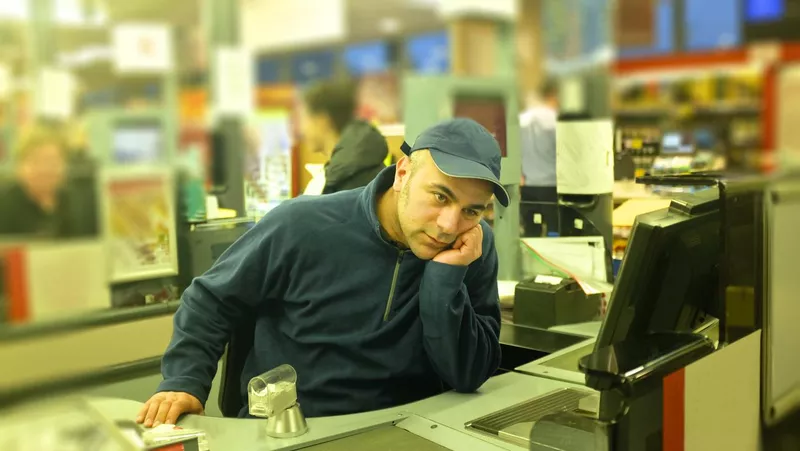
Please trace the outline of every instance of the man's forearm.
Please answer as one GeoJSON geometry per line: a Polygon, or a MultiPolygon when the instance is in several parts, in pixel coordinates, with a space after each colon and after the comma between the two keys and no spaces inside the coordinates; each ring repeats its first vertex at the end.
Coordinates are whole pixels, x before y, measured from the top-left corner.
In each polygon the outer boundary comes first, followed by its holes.
{"type": "Polygon", "coordinates": [[[499,367],[501,355],[499,341],[499,305],[492,307],[492,303],[477,299],[472,301],[462,280],[468,268],[430,262],[427,267],[420,290],[420,313],[423,325],[423,335],[424,345],[436,370],[445,382],[457,391],[470,392],[477,390],[499,367]],[[484,312],[478,313],[472,303],[480,304],[484,312]]]}
{"type": "Polygon", "coordinates": [[[278,290],[281,285],[274,282],[273,274],[282,274],[289,259],[281,246],[289,246],[291,213],[285,203],[273,210],[225,251],[208,271],[194,280],[182,295],[182,302],[174,318],[173,336],[162,360],[162,372],[164,379],[158,391],[181,391],[189,393],[205,403],[222,354],[234,328],[245,318],[257,311],[263,299],[282,298],[278,290]]]}
{"type": "Polygon", "coordinates": [[[164,378],[156,391],[178,391],[192,394],[205,405],[218,364],[230,334],[232,318],[227,314],[222,314],[209,303],[207,289],[203,284],[203,278],[194,281],[184,294],[181,305],[175,315],[172,339],[162,359],[162,374],[164,378]]]}

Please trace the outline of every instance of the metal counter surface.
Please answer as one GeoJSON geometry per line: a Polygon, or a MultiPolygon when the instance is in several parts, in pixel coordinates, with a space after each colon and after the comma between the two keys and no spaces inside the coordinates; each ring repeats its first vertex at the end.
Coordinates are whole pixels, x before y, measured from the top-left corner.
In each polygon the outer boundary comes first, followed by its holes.
{"type": "MultiPolygon", "coordinates": [[[[395,423],[400,427],[449,449],[492,450],[519,450],[524,448],[466,430],[464,424],[477,418],[560,388],[574,386],[563,382],[514,373],[508,373],[491,378],[476,394],[463,394],[450,392],[411,404],[381,411],[358,414],[308,419],[309,432],[303,436],[295,439],[277,439],[266,437],[264,430],[265,420],[218,418],[193,415],[186,416],[179,421],[179,425],[188,428],[198,428],[206,431],[212,451],[229,450],[253,450],[264,451],[296,449],[378,427],[395,423]]],[[[142,404],[129,400],[99,398],[91,401],[110,420],[130,420],[134,418],[142,404]]]]}
{"type": "Polygon", "coordinates": [[[537,360],[513,368],[516,372],[533,376],[546,378],[579,385],[584,385],[586,376],[578,369],[578,362],[580,358],[592,352],[600,328],[601,322],[598,321],[552,328],[549,330],[565,333],[569,333],[577,335],[583,335],[585,339],[573,345],[569,346],[537,360]]]}
{"type": "Polygon", "coordinates": [[[517,367],[515,372],[528,375],[535,377],[542,377],[579,385],[585,385],[586,375],[579,370],[578,363],[580,358],[591,353],[594,347],[596,338],[587,338],[586,340],[540,359],[517,367]]]}
{"type": "Polygon", "coordinates": [[[599,332],[603,321],[594,321],[592,322],[578,323],[576,324],[552,327],[549,330],[558,332],[567,333],[595,338],[599,335],[599,332]]]}
{"type": "Polygon", "coordinates": [[[513,346],[536,351],[545,355],[555,353],[562,349],[583,341],[586,337],[582,335],[561,332],[550,329],[544,329],[509,323],[503,323],[500,332],[500,343],[503,345],[513,346]]]}
{"type": "Polygon", "coordinates": [[[581,342],[588,338],[597,338],[602,323],[599,321],[560,326],[545,329],[516,324],[512,322],[502,322],[500,337],[501,344],[521,347],[540,351],[549,354],[555,353],[581,342]]]}

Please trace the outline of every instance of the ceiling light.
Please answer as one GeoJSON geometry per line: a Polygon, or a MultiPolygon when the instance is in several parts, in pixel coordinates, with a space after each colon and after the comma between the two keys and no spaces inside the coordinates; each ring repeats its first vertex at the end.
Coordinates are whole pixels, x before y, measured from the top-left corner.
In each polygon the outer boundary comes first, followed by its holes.
{"type": "Polygon", "coordinates": [[[0,18],[15,19],[23,20],[29,17],[29,4],[27,0],[0,0],[0,18]]]}

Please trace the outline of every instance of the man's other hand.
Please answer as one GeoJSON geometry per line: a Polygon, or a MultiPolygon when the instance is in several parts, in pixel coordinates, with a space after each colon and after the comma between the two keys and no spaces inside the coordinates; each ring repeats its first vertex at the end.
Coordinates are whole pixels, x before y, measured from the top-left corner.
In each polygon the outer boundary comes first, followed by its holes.
{"type": "Polygon", "coordinates": [[[136,419],[137,423],[141,423],[146,427],[154,427],[164,424],[175,424],[180,415],[187,413],[194,414],[203,414],[204,410],[203,406],[197,398],[187,393],[181,392],[160,392],[152,396],[145,404],[140,411],[136,419]]]}

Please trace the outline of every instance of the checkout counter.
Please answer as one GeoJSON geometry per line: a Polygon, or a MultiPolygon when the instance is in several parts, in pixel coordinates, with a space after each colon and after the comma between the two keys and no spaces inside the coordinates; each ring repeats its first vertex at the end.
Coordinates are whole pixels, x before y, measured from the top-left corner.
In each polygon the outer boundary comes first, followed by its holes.
{"type": "MultiPolygon", "coordinates": [[[[179,422],[179,427],[204,430],[210,450],[286,450],[291,449],[334,450],[344,449],[493,450],[545,449],[586,450],[671,449],[665,437],[685,437],[688,444],[700,428],[718,449],[732,449],[725,444],[749,445],[760,432],[758,414],[760,385],[758,376],[761,329],[732,338],[719,284],[728,283],[719,247],[730,235],[725,230],[719,189],[714,188],[674,200],[668,209],[642,216],[637,224],[604,321],[572,325],[551,330],[576,337],[574,342],[546,356],[489,379],[475,394],[446,393],[403,406],[369,413],[307,419],[308,432],[293,438],[276,438],[267,435],[267,420],[216,418],[186,414],[179,422]],[[686,378],[679,408],[699,408],[713,418],[700,426],[673,423],[675,374],[686,378]],[[724,402],[710,402],[698,393],[699,407],[687,396],[699,382],[718,384],[723,378],[738,389],[726,392],[724,402]],[[752,409],[732,415],[728,407],[749,405],[752,409]],[[715,271],[722,266],[723,278],[715,271]]],[[[88,402],[110,425],[133,420],[142,404],[122,399],[90,398],[88,402]]],[[[515,332],[517,328],[504,323],[502,329],[515,332]]]]}
{"type": "MultiPolygon", "coordinates": [[[[492,378],[475,394],[447,393],[408,405],[376,412],[333,417],[311,418],[307,419],[309,430],[305,435],[292,439],[279,439],[268,437],[265,432],[266,420],[215,418],[189,415],[178,422],[181,427],[202,429],[207,433],[211,450],[282,450],[291,449],[332,450],[343,449],[356,450],[391,449],[442,450],[519,450],[521,446],[496,439],[476,431],[463,429],[465,424],[490,412],[504,409],[519,403],[521,393],[534,397],[565,388],[564,382],[537,378],[515,373],[509,373],[492,378]]],[[[123,400],[97,399],[91,402],[110,420],[129,420],[135,417],[142,404],[136,402],[123,400]]]]}

